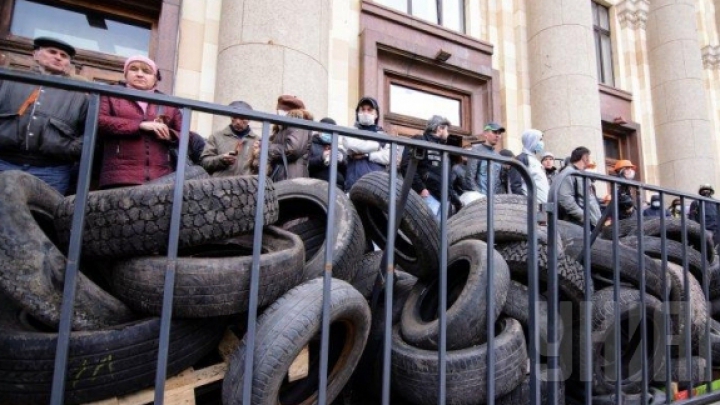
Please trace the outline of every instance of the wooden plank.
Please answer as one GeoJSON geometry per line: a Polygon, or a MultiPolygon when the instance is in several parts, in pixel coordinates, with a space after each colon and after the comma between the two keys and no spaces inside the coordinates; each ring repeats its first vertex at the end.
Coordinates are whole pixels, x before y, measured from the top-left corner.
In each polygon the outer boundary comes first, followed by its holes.
{"type": "Polygon", "coordinates": [[[222,339],[218,346],[218,351],[224,362],[229,363],[229,357],[237,350],[241,343],[241,341],[230,329],[226,329],[222,339]]]}
{"type": "Polygon", "coordinates": [[[293,362],[290,366],[288,373],[288,381],[291,382],[302,379],[307,377],[309,373],[309,353],[308,346],[305,346],[301,351],[293,362]]]}
{"type": "MultiPolygon", "coordinates": [[[[175,376],[167,380],[165,386],[165,405],[195,405],[195,394],[194,389],[223,379],[228,366],[223,362],[198,370],[194,370],[190,368],[175,376]]],[[[154,399],[154,387],[120,397],[112,398],[87,404],[85,405],[144,405],[151,404],[154,399]]]]}

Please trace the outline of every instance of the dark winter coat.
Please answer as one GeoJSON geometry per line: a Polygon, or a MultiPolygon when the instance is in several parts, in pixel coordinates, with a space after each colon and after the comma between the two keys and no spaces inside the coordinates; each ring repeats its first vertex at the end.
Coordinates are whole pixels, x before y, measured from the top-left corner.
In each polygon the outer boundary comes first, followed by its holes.
{"type": "MultiPolygon", "coordinates": [[[[140,185],[173,172],[175,169],[172,161],[170,149],[176,147],[177,142],[170,142],[159,139],[153,131],[140,130],[140,124],[145,121],[153,121],[158,115],[158,106],[149,104],[145,113],[136,102],[124,99],[112,97],[101,97],[100,109],[98,125],[98,133],[102,141],[103,155],[102,168],[100,174],[100,188],[124,185],[140,185]]],[[[162,115],[167,117],[166,123],[170,129],[180,132],[182,119],[181,112],[174,107],[162,106],[162,115]]]]}
{"type": "MultiPolygon", "coordinates": [[[[317,134],[312,137],[312,141],[309,156],[309,169],[310,177],[326,181],[330,181],[330,172],[331,166],[325,164],[324,151],[329,149],[331,145],[323,142],[317,134]]],[[[341,159],[338,163],[337,168],[337,175],[336,184],[341,190],[345,191],[345,178],[344,174],[345,170],[345,159],[341,155],[341,159]]]]}
{"type": "Polygon", "coordinates": [[[16,164],[29,164],[35,166],[51,166],[68,164],[78,160],[81,154],[85,120],[88,107],[88,96],[84,93],[67,91],[55,88],[10,81],[0,81],[0,158],[16,164]],[[37,97],[35,102],[27,106],[23,112],[21,108],[36,90],[37,97]]]}
{"type": "MultiPolygon", "coordinates": [[[[718,225],[718,208],[717,204],[709,203],[706,202],[704,206],[705,212],[705,229],[713,233],[714,244],[718,244],[720,241],[718,235],[719,228],[718,225]]],[[[699,201],[693,201],[690,206],[688,218],[701,224],[700,209],[699,201]]]]}
{"type": "MultiPolygon", "coordinates": [[[[441,201],[442,191],[442,152],[434,149],[427,149],[424,158],[418,162],[417,170],[412,180],[412,189],[418,193],[427,189],[432,196],[439,201],[441,201]]],[[[401,172],[405,177],[409,165],[413,148],[407,146],[403,152],[400,168],[401,172]]],[[[461,205],[459,196],[452,186],[452,181],[451,176],[447,179],[446,185],[449,191],[449,198],[452,204],[458,209],[461,205]]],[[[433,136],[430,133],[426,132],[421,135],[414,136],[413,139],[425,141],[434,144],[440,144],[441,140],[433,136]]]]}

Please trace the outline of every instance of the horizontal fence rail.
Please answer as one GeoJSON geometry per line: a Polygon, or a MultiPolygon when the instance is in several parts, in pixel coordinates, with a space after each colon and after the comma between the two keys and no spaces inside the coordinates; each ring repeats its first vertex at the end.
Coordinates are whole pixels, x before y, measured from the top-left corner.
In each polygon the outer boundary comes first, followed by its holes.
{"type": "MultiPolygon", "coordinates": [[[[653,395],[680,404],[705,404],[720,400],[720,391],[711,383],[714,348],[711,298],[718,260],[711,236],[705,233],[707,210],[718,205],[716,200],[610,176],[565,169],[554,178],[547,204],[539,205],[531,175],[524,165],[513,158],[411,139],[141,91],[0,69],[0,79],[87,93],[89,102],[69,246],[57,246],[67,253],[49,402],[54,405],[77,401],[68,396],[75,375],[69,371],[71,360],[74,312],[81,269],[92,260],[83,255],[83,245],[94,155],[97,139],[99,100],[104,95],[181,108],[183,120],[170,210],[159,323],[153,397],[156,404],[167,403],[165,382],[169,374],[176,317],[173,310],[183,253],[180,244],[185,206],[184,192],[192,112],[238,117],[261,123],[260,160],[254,206],[247,306],[236,311],[243,316],[217,318],[215,323],[231,322],[240,333],[238,349],[227,360],[240,362],[223,384],[223,398],[234,403],[261,403],[266,388],[277,384],[279,403],[359,404],[368,403],[525,403],[630,403],[639,397],[646,404],[653,395]],[[363,311],[371,314],[364,352],[354,373],[341,369],[357,349],[351,347],[358,325],[344,311],[349,300],[337,278],[336,260],[344,247],[325,241],[317,252],[323,264],[317,287],[322,291],[316,319],[308,312],[300,315],[318,330],[292,364],[308,352],[307,373],[296,383],[283,366],[271,376],[258,375],[258,368],[266,364],[267,335],[284,338],[283,329],[269,331],[266,323],[281,300],[296,299],[310,311],[313,279],[303,283],[275,302],[262,304],[265,202],[276,191],[268,172],[272,124],[331,134],[329,185],[337,183],[341,136],[391,144],[389,172],[376,177],[385,192],[374,205],[352,206],[371,242],[362,241],[370,250],[384,246],[363,311]],[[488,161],[488,193],[484,198],[451,212],[449,190],[452,156],[488,161]],[[620,188],[631,188],[635,206],[641,208],[645,193],[659,193],[663,213],[668,198],[699,202],[700,224],[686,218],[646,220],[641,213],[629,221],[618,221],[620,188]],[[583,220],[571,227],[560,209],[561,184],[574,180],[583,191],[583,207],[590,206],[593,184],[609,184],[612,199],[595,228],[585,208],[583,220]],[[430,149],[441,154],[442,193],[438,218],[425,219],[425,205],[409,185],[419,162],[430,149]],[[495,174],[505,166],[517,169],[527,188],[527,195],[513,198],[495,194],[495,174]],[[414,310],[423,329],[436,322],[432,337],[420,336],[417,344],[409,342],[404,329],[414,310]],[[475,304],[462,315],[485,319],[464,344],[457,341],[471,322],[457,321],[455,311],[467,302],[475,304]],[[435,246],[432,265],[406,255],[415,242],[435,246]],[[511,288],[522,288],[523,326],[509,315],[511,288]],[[401,150],[411,149],[405,182],[398,172],[401,150]],[[420,302],[413,307],[395,302],[408,293],[420,302]],[[354,394],[378,389],[368,402],[357,401],[354,394]],[[413,239],[415,230],[431,239],[433,243],[413,239]],[[418,280],[412,289],[400,289],[414,275],[418,280]],[[650,222],[658,231],[657,237],[645,234],[650,222]],[[398,263],[414,264],[424,271],[402,268],[398,263]],[[339,386],[344,371],[349,379],[339,386]],[[472,363],[477,369],[463,369],[472,363]]],[[[333,243],[341,237],[339,226],[347,214],[338,202],[347,198],[340,189],[329,186],[322,239],[333,243]]],[[[0,371],[0,385],[12,385],[0,371]]]]}

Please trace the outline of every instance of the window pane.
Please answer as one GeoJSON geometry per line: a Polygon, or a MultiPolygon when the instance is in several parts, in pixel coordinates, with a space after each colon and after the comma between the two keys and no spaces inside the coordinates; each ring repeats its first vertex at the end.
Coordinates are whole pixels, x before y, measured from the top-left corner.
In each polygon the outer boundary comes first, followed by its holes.
{"type": "Polygon", "coordinates": [[[612,86],[614,85],[613,71],[612,60],[612,56],[611,41],[609,36],[601,35],[601,46],[603,78],[603,83],[612,86]]]}
{"type": "Polygon", "coordinates": [[[442,0],[442,25],[450,29],[461,32],[465,31],[463,28],[464,26],[463,21],[464,19],[463,0],[442,0]]]}
{"type": "Polygon", "coordinates": [[[42,36],[50,36],[68,42],[77,48],[122,56],[130,56],[138,54],[148,56],[148,51],[150,39],[150,25],[138,23],[132,24],[97,13],[91,12],[87,13],[55,7],[26,0],[16,0],[12,21],[11,32],[16,35],[31,38],[42,36]]]}
{"type": "Polygon", "coordinates": [[[604,137],[604,150],[606,158],[614,159],[616,160],[621,159],[620,150],[620,143],[618,139],[613,137],[604,137]]]}
{"type": "Polygon", "coordinates": [[[406,13],[408,13],[408,6],[407,8],[408,3],[407,0],[376,0],[374,1],[380,4],[397,10],[406,13]]]}
{"type": "Polygon", "coordinates": [[[603,82],[602,59],[601,47],[600,42],[600,33],[595,30],[594,36],[595,34],[595,38],[596,61],[598,80],[599,82],[603,82]]]}
{"type": "Polygon", "coordinates": [[[603,28],[607,30],[609,30],[609,12],[608,8],[604,7],[605,6],[598,5],[599,23],[598,25],[603,28]]]}
{"type": "Polygon", "coordinates": [[[598,6],[595,2],[591,2],[592,9],[593,21],[594,25],[599,25],[598,14],[598,10],[597,12],[598,6]]]}
{"type": "Polygon", "coordinates": [[[457,126],[461,126],[461,117],[460,112],[461,104],[459,100],[449,98],[414,89],[398,85],[391,84],[390,89],[390,112],[414,117],[427,120],[434,115],[440,115],[448,118],[452,125],[457,126]]]}
{"type": "Polygon", "coordinates": [[[412,0],[412,15],[417,17],[431,22],[435,24],[439,24],[437,13],[437,5],[436,0],[412,0]]]}

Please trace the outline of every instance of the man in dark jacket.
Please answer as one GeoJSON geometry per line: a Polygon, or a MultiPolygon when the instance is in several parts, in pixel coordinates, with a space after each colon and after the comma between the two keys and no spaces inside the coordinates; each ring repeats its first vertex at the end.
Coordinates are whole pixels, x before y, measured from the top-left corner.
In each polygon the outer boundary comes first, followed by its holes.
{"type": "MultiPolygon", "coordinates": [[[[328,133],[314,133],[309,155],[309,169],[310,177],[326,181],[330,180],[331,162],[330,158],[332,141],[332,134],[328,133]]],[[[341,190],[345,192],[345,178],[344,174],[345,168],[345,154],[343,148],[339,146],[338,150],[337,165],[338,165],[336,183],[341,190]]],[[[336,125],[336,120],[326,117],[319,122],[336,125]]]]}
{"type": "MultiPolygon", "coordinates": [[[[651,200],[650,207],[646,208],[643,212],[643,217],[647,218],[651,218],[660,217],[663,213],[660,207],[660,195],[652,195],[651,200]]],[[[665,215],[667,217],[671,216],[666,210],[665,215]]]]}
{"type": "MultiPolygon", "coordinates": [[[[705,229],[712,232],[714,245],[717,245],[720,241],[718,238],[718,208],[717,204],[705,202],[704,206],[705,214],[705,229]]],[[[701,223],[700,203],[696,200],[691,203],[688,215],[688,218],[699,223],[701,223]]],[[[714,187],[709,184],[702,184],[697,192],[704,197],[711,198],[714,194],[714,187]]]]}
{"type": "MultiPolygon", "coordinates": [[[[474,192],[475,191],[487,196],[490,182],[488,175],[491,167],[495,194],[501,194],[500,174],[501,166],[500,162],[493,162],[489,160],[481,159],[469,158],[466,173],[466,183],[472,187],[474,192]]],[[[491,155],[493,154],[497,155],[495,148],[506,129],[497,123],[488,123],[484,128],[484,142],[473,146],[473,151],[491,155]]]]}
{"type": "MultiPolygon", "coordinates": [[[[88,107],[88,98],[86,94],[54,88],[4,80],[0,82],[0,171],[13,170],[23,170],[40,178],[61,193],[65,194],[71,179],[74,164],[81,157],[84,123],[88,107]]],[[[70,72],[71,60],[75,54],[75,49],[67,43],[47,37],[35,38],[33,57],[36,65],[33,69],[34,73],[68,77],[70,72]]]]}
{"type": "MultiPolygon", "coordinates": [[[[427,149],[424,159],[420,160],[414,177],[412,180],[412,187],[426,202],[435,215],[439,215],[439,210],[442,193],[442,153],[437,150],[427,149]]],[[[450,123],[447,118],[435,115],[428,120],[424,134],[414,136],[413,139],[422,140],[435,144],[442,144],[446,143],[449,133],[449,129],[450,123]]],[[[458,195],[453,188],[450,180],[448,177],[446,185],[449,191],[448,195],[451,203],[456,210],[460,209],[462,205],[458,195]]],[[[410,162],[412,147],[406,147],[403,152],[400,170],[403,175],[407,175],[407,169],[410,162]]]]}
{"type": "MultiPolygon", "coordinates": [[[[385,143],[372,140],[365,140],[347,136],[342,137],[342,145],[347,153],[347,158],[345,180],[345,190],[349,191],[352,186],[363,176],[368,173],[375,171],[383,171],[390,163],[390,145],[385,143]]],[[[379,125],[380,115],[380,108],[378,102],[374,98],[365,96],[360,99],[355,110],[355,121],[354,126],[359,129],[379,133],[384,132],[382,127],[379,125]]]]}

